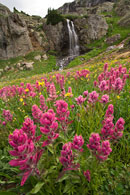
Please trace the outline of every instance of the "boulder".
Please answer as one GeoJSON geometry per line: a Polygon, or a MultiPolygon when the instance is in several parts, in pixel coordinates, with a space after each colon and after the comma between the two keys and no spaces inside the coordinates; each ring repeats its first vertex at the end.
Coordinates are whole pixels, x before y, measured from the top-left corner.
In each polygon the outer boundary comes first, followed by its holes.
{"type": "Polygon", "coordinates": [[[41,55],[37,55],[39,56],[35,56],[34,59],[40,61],[41,59],[41,55]]]}
{"type": "Polygon", "coordinates": [[[91,14],[88,18],[88,33],[87,31],[88,37],[92,40],[94,40],[99,39],[105,35],[106,35],[108,29],[108,25],[105,19],[101,16],[92,14],[92,16],[91,14]]]}
{"type": "Polygon", "coordinates": [[[23,61],[25,62],[18,62],[20,63],[16,64],[16,68],[20,70],[32,70],[33,68],[33,66],[34,62],[29,62],[23,61]]]}
{"type": "Polygon", "coordinates": [[[33,63],[35,62],[25,62],[24,69],[27,70],[33,70],[33,63]]]}
{"type": "Polygon", "coordinates": [[[114,35],[110,37],[109,36],[106,40],[106,43],[109,45],[111,45],[117,41],[120,40],[121,37],[120,34],[115,34],[117,35],[114,35]]]}
{"type": "Polygon", "coordinates": [[[45,53],[42,57],[42,59],[47,60],[48,60],[48,57],[45,53]]]}
{"type": "Polygon", "coordinates": [[[4,69],[5,73],[6,72],[11,69],[10,68],[9,65],[8,67],[7,65],[4,69]]]}

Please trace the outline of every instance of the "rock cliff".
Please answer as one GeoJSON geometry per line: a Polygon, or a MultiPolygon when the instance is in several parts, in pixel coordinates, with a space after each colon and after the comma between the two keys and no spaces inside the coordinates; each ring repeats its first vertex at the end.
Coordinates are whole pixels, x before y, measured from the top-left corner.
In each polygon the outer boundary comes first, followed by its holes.
{"type": "Polygon", "coordinates": [[[10,10],[1,4],[0,5],[0,59],[7,59],[9,58],[18,56],[23,55],[27,52],[32,50],[33,48],[30,40],[25,21],[18,15],[10,12],[10,10]]]}

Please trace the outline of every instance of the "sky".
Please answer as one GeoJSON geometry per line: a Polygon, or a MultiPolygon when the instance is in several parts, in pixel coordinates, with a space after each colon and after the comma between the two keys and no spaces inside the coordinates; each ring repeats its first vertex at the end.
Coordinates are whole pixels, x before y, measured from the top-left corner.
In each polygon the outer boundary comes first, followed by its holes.
{"type": "Polygon", "coordinates": [[[30,15],[38,15],[42,17],[44,17],[47,13],[48,8],[52,8],[56,9],[63,5],[63,4],[68,2],[72,2],[74,0],[0,0],[0,3],[5,4],[3,5],[7,6],[12,12],[14,7],[18,10],[20,11],[24,11],[26,13],[30,15]]]}

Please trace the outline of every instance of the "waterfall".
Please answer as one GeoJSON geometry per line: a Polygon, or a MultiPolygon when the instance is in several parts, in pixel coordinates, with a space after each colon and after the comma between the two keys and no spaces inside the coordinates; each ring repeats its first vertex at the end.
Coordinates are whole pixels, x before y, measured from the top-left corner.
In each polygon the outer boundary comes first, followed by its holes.
{"type": "Polygon", "coordinates": [[[77,56],[79,55],[79,48],[78,41],[78,37],[75,30],[74,23],[68,19],[67,20],[67,26],[69,37],[69,49],[68,56],[67,56],[63,58],[58,61],[57,66],[59,66],[59,70],[63,70],[64,67],[77,56]]]}
{"type": "Polygon", "coordinates": [[[74,23],[68,19],[67,20],[67,25],[69,36],[69,56],[78,56],[79,54],[79,48],[78,41],[78,37],[75,30],[74,23]]]}

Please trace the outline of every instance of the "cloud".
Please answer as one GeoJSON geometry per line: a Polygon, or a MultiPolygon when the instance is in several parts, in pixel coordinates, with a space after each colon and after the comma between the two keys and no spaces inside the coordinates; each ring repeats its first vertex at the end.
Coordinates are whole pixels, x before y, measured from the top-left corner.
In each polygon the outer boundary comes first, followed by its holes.
{"type": "Polygon", "coordinates": [[[24,12],[29,14],[32,15],[38,15],[42,16],[42,17],[46,15],[47,13],[48,8],[51,8],[49,7],[56,9],[63,5],[63,4],[68,2],[72,2],[74,0],[0,0],[0,3],[4,4],[6,6],[12,11],[14,7],[20,11],[24,11],[24,12]]]}

